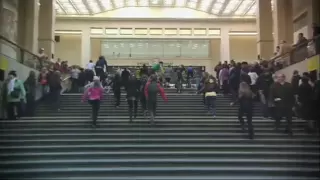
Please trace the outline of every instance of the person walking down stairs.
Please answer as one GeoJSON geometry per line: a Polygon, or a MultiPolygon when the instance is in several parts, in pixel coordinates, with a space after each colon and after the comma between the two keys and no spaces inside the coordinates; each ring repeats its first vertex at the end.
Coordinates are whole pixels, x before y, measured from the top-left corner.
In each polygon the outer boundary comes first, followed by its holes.
{"type": "Polygon", "coordinates": [[[98,113],[100,108],[100,102],[103,96],[104,89],[102,87],[100,83],[100,78],[96,76],[95,76],[93,80],[93,86],[89,87],[85,92],[83,95],[82,100],[82,102],[89,100],[88,101],[92,108],[92,116],[91,114],[92,120],[92,127],[96,127],[96,122],[98,117],[98,113]]]}
{"type": "Polygon", "coordinates": [[[132,122],[132,117],[133,115],[135,119],[137,115],[138,104],[138,100],[140,93],[140,81],[133,75],[131,75],[127,84],[127,90],[126,88],[127,96],[127,101],[129,108],[129,114],[130,122],[132,122]]]}
{"type": "Polygon", "coordinates": [[[238,98],[234,101],[236,102],[232,102],[231,105],[232,107],[235,103],[239,103],[238,119],[240,122],[241,127],[243,131],[246,131],[245,124],[243,117],[243,115],[246,115],[247,121],[248,134],[250,139],[253,139],[254,137],[254,132],[252,123],[253,105],[253,97],[254,97],[250,87],[246,82],[241,82],[239,86],[238,98]]]}
{"type": "Polygon", "coordinates": [[[146,85],[144,91],[147,101],[147,105],[150,116],[150,120],[153,125],[156,113],[157,99],[157,94],[159,93],[165,102],[167,102],[167,97],[165,94],[164,90],[157,81],[157,77],[156,75],[152,75],[146,85]]]}

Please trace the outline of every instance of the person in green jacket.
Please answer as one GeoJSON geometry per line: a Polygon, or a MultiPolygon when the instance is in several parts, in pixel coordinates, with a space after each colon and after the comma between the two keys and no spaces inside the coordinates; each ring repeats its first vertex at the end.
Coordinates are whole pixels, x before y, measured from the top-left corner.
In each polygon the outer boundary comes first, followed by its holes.
{"type": "Polygon", "coordinates": [[[6,98],[7,104],[7,115],[9,120],[14,120],[21,117],[22,115],[22,103],[25,103],[26,101],[26,92],[22,81],[18,79],[17,80],[17,75],[15,71],[10,71],[8,75],[9,80],[7,86],[7,100],[6,98]]]}

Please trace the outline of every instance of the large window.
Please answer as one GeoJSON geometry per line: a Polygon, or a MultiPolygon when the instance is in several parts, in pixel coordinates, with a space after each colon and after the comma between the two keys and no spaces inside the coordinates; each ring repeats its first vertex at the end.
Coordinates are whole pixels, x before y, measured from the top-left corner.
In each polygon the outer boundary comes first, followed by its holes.
{"type": "Polygon", "coordinates": [[[209,58],[209,40],[201,40],[197,39],[189,40],[178,40],[168,39],[164,40],[152,39],[109,39],[101,41],[101,54],[109,58],[121,58],[125,59],[130,58],[172,58],[176,57],[195,58],[209,58]]]}

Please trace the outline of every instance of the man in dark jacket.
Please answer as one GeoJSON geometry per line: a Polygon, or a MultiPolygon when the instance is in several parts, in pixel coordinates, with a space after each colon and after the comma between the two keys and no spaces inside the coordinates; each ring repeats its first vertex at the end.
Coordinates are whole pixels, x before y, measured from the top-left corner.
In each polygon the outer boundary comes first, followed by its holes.
{"type": "Polygon", "coordinates": [[[132,122],[132,117],[133,115],[135,119],[137,115],[138,104],[138,100],[140,93],[140,81],[136,79],[137,78],[133,75],[131,75],[127,84],[128,85],[126,90],[127,94],[127,101],[129,108],[129,114],[130,122],[132,122]]]}
{"type": "Polygon", "coordinates": [[[295,103],[294,92],[291,84],[286,82],[285,81],[285,75],[283,74],[278,74],[277,77],[277,82],[272,85],[270,91],[270,101],[274,102],[275,108],[275,125],[277,130],[279,129],[280,123],[282,117],[285,117],[287,121],[287,125],[286,132],[290,135],[292,135],[292,109],[295,103]]]}
{"type": "Polygon", "coordinates": [[[144,90],[146,85],[148,81],[148,77],[147,75],[143,75],[140,79],[140,101],[144,116],[146,116],[147,112],[147,104],[146,97],[144,93],[144,90]]]}
{"type": "Polygon", "coordinates": [[[294,94],[297,94],[299,86],[299,83],[301,78],[298,71],[296,69],[293,73],[292,79],[291,80],[291,84],[293,88],[294,92],[294,94]]]}
{"type": "Polygon", "coordinates": [[[121,74],[122,84],[126,90],[126,88],[127,88],[130,75],[130,72],[126,69],[128,68],[124,68],[124,69],[121,74]]]}
{"type": "Polygon", "coordinates": [[[164,90],[157,81],[157,77],[156,75],[152,75],[146,85],[144,90],[147,101],[148,111],[149,109],[151,123],[152,123],[153,125],[156,112],[157,98],[158,93],[160,94],[164,101],[167,101],[167,98],[164,92],[164,90]]]}
{"type": "Polygon", "coordinates": [[[272,74],[266,69],[264,69],[264,71],[258,78],[256,84],[257,90],[258,88],[259,97],[260,101],[263,106],[263,115],[265,118],[269,117],[270,113],[269,108],[271,105],[268,100],[269,100],[269,93],[270,87],[273,83],[273,81],[272,74]]]}
{"type": "Polygon", "coordinates": [[[96,61],[95,69],[96,75],[100,77],[100,80],[104,80],[105,78],[104,74],[105,75],[104,69],[106,69],[107,71],[108,65],[107,67],[107,62],[104,56],[100,56],[97,62],[96,61]]]}
{"type": "Polygon", "coordinates": [[[121,87],[122,85],[121,78],[119,73],[116,73],[110,84],[112,88],[114,95],[115,100],[115,104],[116,108],[118,108],[120,104],[121,92],[121,87]]]}

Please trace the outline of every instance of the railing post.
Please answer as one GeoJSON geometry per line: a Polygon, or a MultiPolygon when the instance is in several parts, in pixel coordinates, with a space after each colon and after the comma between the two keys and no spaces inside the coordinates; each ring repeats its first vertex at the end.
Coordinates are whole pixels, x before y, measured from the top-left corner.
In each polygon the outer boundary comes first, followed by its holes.
{"type": "Polygon", "coordinates": [[[24,63],[24,53],[23,49],[19,49],[20,53],[20,61],[23,65],[24,63]]]}

